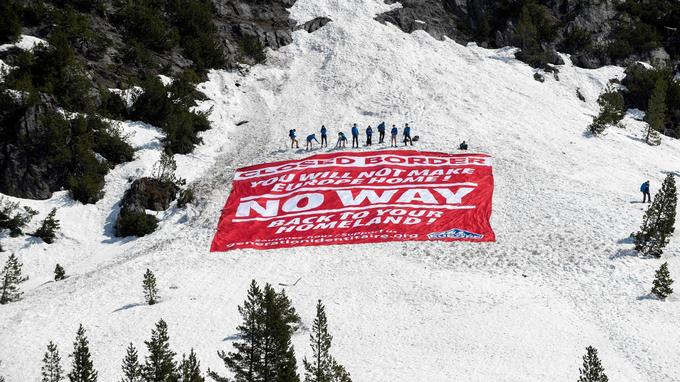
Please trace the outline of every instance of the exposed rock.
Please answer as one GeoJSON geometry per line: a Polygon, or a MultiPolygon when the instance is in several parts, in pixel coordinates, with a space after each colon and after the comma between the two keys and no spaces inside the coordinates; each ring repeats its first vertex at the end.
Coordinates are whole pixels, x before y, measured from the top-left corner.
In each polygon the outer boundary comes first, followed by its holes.
{"type": "Polygon", "coordinates": [[[538,72],[536,72],[535,74],[534,72],[533,78],[537,81],[542,83],[545,82],[545,76],[542,74],[538,72]]]}
{"type": "Polygon", "coordinates": [[[15,106],[0,110],[0,132],[3,138],[0,142],[0,193],[17,197],[35,199],[48,199],[57,188],[64,174],[58,174],[49,167],[44,154],[44,145],[45,129],[41,121],[46,112],[56,110],[52,98],[44,95],[40,95],[40,102],[29,104],[24,100],[16,93],[8,93],[4,95],[16,98],[15,106]]]}
{"type": "Polygon", "coordinates": [[[135,180],[130,187],[125,193],[121,203],[122,210],[137,211],[153,210],[156,211],[163,211],[169,208],[170,203],[175,200],[180,188],[174,184],[167,182],[162,182],[156,179],[146,177],[135,180]]]}
{"type": "Polygon", "coordinates": [[[313,19],[302,24],[296,26],[294,30],[304,30],[311,33],[319,29],[328,23],[332,21],[330,18],[324,17],[318,17],[313,19]]]}

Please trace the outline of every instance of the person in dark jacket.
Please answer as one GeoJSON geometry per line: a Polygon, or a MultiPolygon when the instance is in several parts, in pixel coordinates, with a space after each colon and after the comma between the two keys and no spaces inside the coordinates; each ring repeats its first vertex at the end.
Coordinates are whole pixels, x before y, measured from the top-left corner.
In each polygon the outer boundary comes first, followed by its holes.
{"type": "Polygon", "coordinates": [[[649,180],[647,180],[640,186],[640,190],[643,194],[643,203],[647,202],[648,203],[652,202],[651,201],[650,188],[650,184],[649,180]]]}
{"type": "Polygon", "coordinates": [[[351,129],[352,139],[352,148],[358,148],[359,146],[359,130],[356,124],[356,122],[351,129]]]}
{"type": "Polygon", "coordinates": [[[292,129],[290,130],[289,131],[289,136],[291,140],[291,147],[292,149],[295,145],[296,148],[299,148],[299,144],[297,139],[296,138],[296,129],[292,129]]]}
{"type": "Polygon", "coordinates": [[[459,146],[459,150],[467,150],[468,148],[468,143],[467,145],[466,141],[462,141],[459,146]]]}
{"type": "Polygon", "coordinates": [[[338,135],[338,140],[335,147],[338,148],[345,148],[346,146],[347,138],[343,132],[339,132],[338,135]]]}
{"type": "Polygon", "coordinates": [[[391,129],[391,147],[397,147],[397,143],[398,129],[396,126],[397,125],[393,125],[391,129]]]}
{"type": "Polygon", "coordinates": [[[327,130],[323,124],[320,131],[321,139],[321,147],[327,147],[328,143],[327,142],[327,130]]]}
{"type": "Polygon", "coordinates": [[[385,133],[385,123],[383,120],[377,127],[377,129],[379,133],[379,142],[380,144],[384,143],[385,133]]]}
{"type": "Polygon", "coordinates": [[[371,145],[372,141],[372,135],[373,131],[371,126],[369,125],[366,130],[366,145],[369,146],[371,145]]]}
{"type": "Polygon", "coordinates": [[[405,144],[406,146],[410,143],[412,147],[413,146],[413,142],[411,136],[411,129],[407,122],[403,130],[404,145],[405,144]]]}
{"type": "Polygon", "coordinates": [[[306,150],[309,150],[313,148],[313,141],[319,142],[316,138],[315,134],[311,134],[306,137],[306,150]]]}

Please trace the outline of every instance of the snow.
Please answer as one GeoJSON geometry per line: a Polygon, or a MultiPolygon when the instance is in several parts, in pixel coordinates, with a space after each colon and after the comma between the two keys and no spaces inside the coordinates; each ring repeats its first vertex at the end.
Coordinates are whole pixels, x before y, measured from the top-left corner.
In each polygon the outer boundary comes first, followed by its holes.
{"type": "MultiPolygon", "coordinates": [[[[120,378],[120,363],[130,340],[140,349],[160,317],[168,322],[172,348],[180,354],[194,347],[204,369],[225,370],[215,351],[229,350],[238,320],[237,305],[242,302],[250,279],[274,284],[302,281],[286,290],[309,328],[317,299],[325,302],[334,339],[333,352],[357,381],[576,381],[585,346],[595,346],[611,381],[680,381],[676,354],[680,353],[680,307],[674,295],[664,302],[647,298],[655,270],[667,260],[672,275],[680,274],[679,239],[674,237],[661,260],[635,257],[629,235],[640,226],[645,205],[630,203],[639,200],[638,184],[650,178],[653,193],[680,160],[680,142],[666,138],[655,148],[643,142],[645,123],[628,113],[620,128],[612,127],[599,139],[583,134],[597,111],[596,98],[610,78],[623,78],[623,68],[579,69],[566,58],[557,80],[549,74],[543,84],[533,80],[534,70],[513,58],[514,48],[491,50],[437,40],[421,31],[408,34],[374,20],[375,15],[401,5],[385,5],[382,0],[298,0],[290,11],[299,24],[323,15],[334,21],[313,33],[295,31],[292,44],[268,55],[267,64],[254,67],[247,76],[215,70],[199,88],[210,98],[197,108],[209,111],[213,129],[201,134],[205,142],[190,155],[177,155],[178,175],[188,179],[199,200],[188,210],[172,208],[158,215],[162,220],[158,232],[139,239],[111,237],[120,199],[131,179],[149,174],[160,153],[161,131],[142,123],[121,123],[138,150],[134,161],[114,168],[107,176],[105,197],[95,205],[81,205],[60,191],[47,201],[20,200],[41,212],[32,227],[56,206],[63,233],[52,246],[30,238],[3,238],[2,262],[13,251],[20,257],[29,276],[23,300],[0,307],[0,373],[10,381],[37,380],[46,344],[52,339],[59,346],[65,367],[78,322],[87,327],[95,365],[103,382],[120,378]],[[450,152],[464,139],[472,150],[494,155],[495,188],[493,222],[497,243],[393,243],[219,253],[207,252],[235,168],[256,163],[305,157],[305,151],[288,149],[287,131],[295,126],[302,136],[326,124],[332,137],[339,128],[347,132],[351,123],[374,124],[382,120],[402,126],[407,121],[420,138],[417,149],[450,152]],[[145,307],[140,284],[146,267],[155,272],[161,292],[161,304],[145,307]],[[58,283],[50,282],[56,262],[62,264],[71,277],[58,283]],[[578,88],[588,102],[577,99],[578,88]]],[[[310,354],[305,329],[293,337],[298,359],[310,354]]]]}
{"type": "Polygon", "coordinates": [[[36,45],[43,44],[47,44],[46,41],[36,37],[28,35],[21,35],[20,39],[15,43],[4,44],[0,45],[0,52],[9,50],[14,47],[24,50],[32,50],[36,45]]]}

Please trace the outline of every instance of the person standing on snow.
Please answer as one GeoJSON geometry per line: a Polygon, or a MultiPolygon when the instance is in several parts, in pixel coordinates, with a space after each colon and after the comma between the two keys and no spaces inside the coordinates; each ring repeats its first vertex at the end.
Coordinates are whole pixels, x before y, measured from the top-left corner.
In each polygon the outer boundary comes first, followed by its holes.
{"type": "Polygon", "coordinates": [[[391,147],[397,147],[397,143],[398,129],[396,126],[397,125],[393,125],[391,129],[391,147]]]}
{"type": "Polygon", "coordinates": [[[359,138],[358,140],[359,134],[359,130],[356,124],[356,122],[351,129],[352,139],[352,148],[358,148],[359,146],[359,138]]]}
{"type": "Polygon", "coordinates": [[[323,124],[320,131],[321,137],[321,147],[327,147],[328,143],[327,142],[327,130],[323,124]]]}
{"type": "Polygon", "coordinates": [[[340,132],[338,134],[338,140],[335,147],[338,148],[338,147],[342,148],[346,148],[347,137],[346,137],[344,133],[340,132]]]}
{"type": "Polygon", "coordinates": [[[371,126],[369,125],[366,130],[366,134],[367,138],[366,139],[366,145],[369,146],[371,145],[372,141],[372,135],[373,131],[371,126]]]}
{"type": "Polygon", "coordinates": [[[649,180],[647,180],[640,186],[640,190],[643,194],[643,203],[647,202],[648,203],[652,202],[651,201],[650,188],[650,184],[649,180]]]}
{"type": "Polygon", "coordinates": [[[403,135],[405,146],[409,145],[407,144],[410,143],[412,147],[413,145],[411,135],[411,129],[408,124],[409,123],[406,123],[403,131],[403,135]]]}
{"type": "Polygon", "coordinates": [[[385,131],[385,123],[383,120],[377,127],[377,129],[379,133],[379,144],[380,144],[384,143],[385,131]]]}
{"type": "Polygon", "coordinates": [[[292,129],[290,130],[289,131],[289,136],[291,140],[291,147],[292,149],[295,145],[296,148],[299,148],[299,144],[297,139],[296,138],[296,129],[292,129]]]}
{"type": "Polygon", "coordinates": [[[315,134],[311,134],[306,137],[306,150],[309,150],[313,148],[313,141],[315,141],[318,143],[320,142],[316,139],[315,134]]]}

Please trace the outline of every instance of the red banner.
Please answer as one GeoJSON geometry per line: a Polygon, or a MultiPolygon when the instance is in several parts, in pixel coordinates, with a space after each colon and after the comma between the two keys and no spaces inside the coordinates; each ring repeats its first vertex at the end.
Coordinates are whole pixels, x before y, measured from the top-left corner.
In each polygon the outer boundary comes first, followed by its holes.
{"type": "Polygon", "coordinates": [[[240,248],[266,249],[288,247],[382,242],[391,241],[496,241],[489,223],[492,207],[493,180],[491,158],[484,154],[455,154],[394,150],[373,152],[343,152],[319,154],[304,159],[262,164],[239,169],[235,172],[232,191],[223,210],[210,251],[223,251],[240,248]]]}

